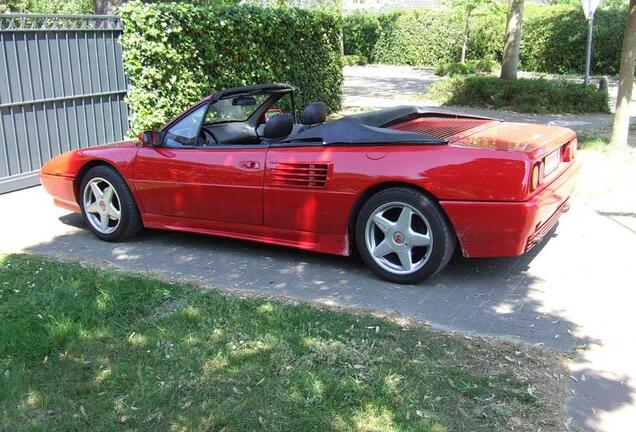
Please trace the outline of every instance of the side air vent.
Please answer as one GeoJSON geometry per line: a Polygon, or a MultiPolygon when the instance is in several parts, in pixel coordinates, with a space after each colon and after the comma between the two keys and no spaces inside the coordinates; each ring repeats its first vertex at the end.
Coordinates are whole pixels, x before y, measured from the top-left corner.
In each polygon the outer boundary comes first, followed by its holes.
{"type": "Polygon", "coordinates": [[[295,187],[304,188],[324,188],[328,179],[330,164],[324,163],[275,163],[272,168],[273,175],[271,184],[277,186],[295,187]]]}
{"type": "Polygon", "coordinates": [[[458,118],[432,117],[421,117],[406,122],[397,124],[389,127],[392,129],[428,135],[444,139],[447,139],[492,121],[488,119],[458,118]]]}

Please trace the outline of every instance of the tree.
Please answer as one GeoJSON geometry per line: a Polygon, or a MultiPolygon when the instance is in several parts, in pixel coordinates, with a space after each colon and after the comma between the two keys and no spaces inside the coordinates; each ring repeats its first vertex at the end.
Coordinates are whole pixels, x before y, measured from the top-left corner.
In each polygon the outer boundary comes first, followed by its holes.
{"type": "Polygon", "coordinates": [[[108,0],[94,0],[94,13],[97,15],[105,15],[109,13],[114,6],[110,3],[115,3],[108,0]]]}
{"type": "Polygon", "coordinates": [[[523,14],[524,0],[510,0],[508,13],[504,48],[503,55],[501,75],[501,79],[516,79],[519,59],[523,14]]]}
{"type": "Polygon", "coordinates": [[[467,49],[470,33],[470,23],[476,11],[485,5],[492,4],[492,0],[447,0],[446,3],[450,8],[456,11],[461,15],[464,22],[464,27],[462,40],[461,63],[465,63],[467,49]]]}
{"type": "Polygon", "coordinates": [[[636,0],[630,0],[627,22],[623,38],[619,76],[619,83],[617,100],[611,138],[610,142],[613,148],[625,147],[627,144],[627,140],[629,132],[630,110],[629,106],[632,98],[632,94],[634,78],[634,72],[636,64],[636,0]]]}

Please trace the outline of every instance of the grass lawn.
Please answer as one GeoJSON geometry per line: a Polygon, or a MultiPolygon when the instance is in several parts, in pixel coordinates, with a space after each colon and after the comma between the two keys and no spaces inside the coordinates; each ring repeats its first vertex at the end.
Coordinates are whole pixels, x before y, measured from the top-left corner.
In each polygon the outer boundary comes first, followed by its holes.
{"type": "Polygon", "coordinates": [[[583,132],[577,133],[577,139],[578,145],[580,149],[597,150],[602,150],[604,151],[609,150],[609,143],[611,131],[593,131],[587,132],[583,132]]]}
{"type": "Polygon", "coordinates": [[[0,256],[0,430],[100,430],[331,431],[544,431],[563,430],[564,374],[560,358],[554,353],[506,342],[446,333],[399,320],[358,313],[218,293],[187,284],[172,284],[141,275],[132,275],[28,255],[0,256]]]}

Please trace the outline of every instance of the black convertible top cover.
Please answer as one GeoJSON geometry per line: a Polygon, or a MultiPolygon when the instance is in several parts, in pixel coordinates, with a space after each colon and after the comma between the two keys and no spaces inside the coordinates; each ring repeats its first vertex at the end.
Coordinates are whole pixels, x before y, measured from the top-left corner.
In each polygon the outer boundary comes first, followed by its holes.
{"type": "Polygon", "coordinates": [[[267,83],[265,84],[260,84],[248,86],[235,87],[216,92],[211,95],[211,99],[216,100],[234,95],[267,92],[279,93],[277,92],[288,93],[294,90],[292,86],[282,83],[267,83]]]}
{"type": "Polygon", "coordinates": [[[428,114],[435,116],[442,116],[456,118],[468,116],[426,110],[413,106],[402,106],[377,111],[347,116],[340,119],[322,124],[302,131],[289,137],[285,140],[279,141],[280,145],[291,144],[297,145],[304,142],[314,144],[320,141],[323,145],[388,144],[417,144],[440,145],[447,144],[447,140],[429,135],[391,129],[387,128],[394,124],[410,120],[428,114]]]}

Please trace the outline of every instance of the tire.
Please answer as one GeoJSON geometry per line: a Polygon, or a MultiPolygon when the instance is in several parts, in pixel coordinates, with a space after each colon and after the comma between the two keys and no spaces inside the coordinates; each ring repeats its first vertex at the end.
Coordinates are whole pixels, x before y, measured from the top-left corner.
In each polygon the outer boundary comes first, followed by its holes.
{"type": "Polygon", "coordinates": [[[85,223],[96,236],[103,240],[113,242],[123,241],[136,235],[143,229],[141,218],[133,196],[126,182],[114,168],[102,165],[90,169],[82,179],[79,191],[79,201],[85,223]],[[110,192],[108,188],[113,188],[110,192]]]}
{"type": "Polygon", "coordinates": [[[370,269],[385,280],[403,284],[416,284],[438,273],[447,265],[455,250],[456,240],[455,235],[443,212],[435,202],[419,191],[405,187],[396,187],[383,190],[372,196],[363,204],[356,219],[355,228],[356,245],[363,260],[370,269]]]}

